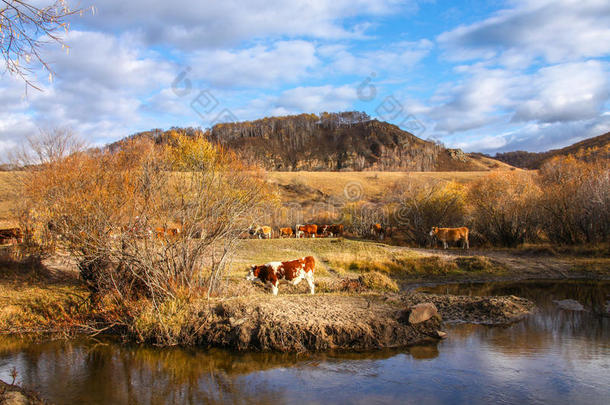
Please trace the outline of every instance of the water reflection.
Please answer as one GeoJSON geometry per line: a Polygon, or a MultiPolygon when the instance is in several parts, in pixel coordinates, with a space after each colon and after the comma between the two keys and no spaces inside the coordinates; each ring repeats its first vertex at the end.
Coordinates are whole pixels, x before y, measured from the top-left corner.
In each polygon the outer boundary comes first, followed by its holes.
{"type": "Polygon", "coordinates": [[[10,369],[15,365],[23,383],[41,392],[44,397],[55,403],[129,404],[238,403],[482,403],[606,403],[610,393],[608,374],[610,367],[610,319],[599,316],[593,309],[608,292],[608,284],[582,283],[564,285],[527,283],[521,286],[497,283],[488,285],[461,285],[441,287],[452,292],[479,294],[514,294],[535,299],[542,309],[519,323],[506,327],[489,327],[477,325],[454,325],[449,327],[449,338],[436,345],[361,353],[328,353],[309,355],[266,353],[235,353],[219,350],[162,349],[120,344],[109,339],[98,342],[83,340],[64,342],[29,343],[15,338],[0,339],[0,378],[7,380],[10,369]],[[560,310],[552,299],[576,299],[590,311],[578,312],[560,310]]]}

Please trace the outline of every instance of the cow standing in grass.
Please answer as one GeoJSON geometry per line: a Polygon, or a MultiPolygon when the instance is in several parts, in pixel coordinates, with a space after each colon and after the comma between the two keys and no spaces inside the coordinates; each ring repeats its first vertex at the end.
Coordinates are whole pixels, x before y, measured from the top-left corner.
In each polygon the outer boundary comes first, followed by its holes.
{"type": "Polygon", "coordinates": [[[309,286],[311,294],[314,294],[314,275],[315,261],[312,256],[306,256],[295,260],[283,262],[270,262],[263,265],[251,265],[246,279],[250,281],[260,281],[266,285],[271,287],[273,295],[278,295],[278,286],[280,282],[289,283],[293,285],[298,285],[304,278],[309,286]]]}
{"type": "Polygon", "coordinates": [[[308,224],[306,225],[297,225],[296,228],[296,236],[297,238],[306,237],[310,237],[315,238],[317,233],[318,226],[314,224],[308,224]]]}
{"type": "Polygon", "coordinates": [[[250,227],[249,233],[254,236],[256,236],[260,239],[271,239],[273,234],[272,228],[268,226],[252,226],[254,227],[250,227]]]}
{"type": "Polygon", "coordinates": [[[330,237],[335,237],[342,236],[344,231],[344,225],[342,224],[332,224],[328,229],[328,233],[330,237]]]}
{"type": "Polygon", "coordinates": [[[430,234],[430,236],[434,236],[443,242],[444,249],[448,249],[448,242],[456,243],[457,242],[462,241],[463,245],[461,246],[465,249],[469,249],[469,241],[468,237],[469,231],[467,227],[453,228],[444,228],[432,227],[430,234]]]}
{"type": "Polygon", "coordinates": [[[279,228],[279,236],[280,238],[285,237],[291,237],[293,234],[294,233],[292,228],[290,227],[287,227],[283,228],[279,228]]]}

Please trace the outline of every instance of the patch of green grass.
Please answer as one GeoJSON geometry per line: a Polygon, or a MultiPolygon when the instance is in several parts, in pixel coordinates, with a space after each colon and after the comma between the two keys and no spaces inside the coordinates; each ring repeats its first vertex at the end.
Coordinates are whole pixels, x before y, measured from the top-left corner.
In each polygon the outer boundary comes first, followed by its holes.
{"type": "Polygon", "coordinates": [[[410,250],[369,241],[360,241],[341,238],[325,238],[293,239],[274,239],[268,240],[250,239],[242,240],[239,245],[230,270],[230,275],[234,277],[242,277],[246,272],[247,267],[251,264],[261,264],[271,261],[284,261],[310,255],[316,258],[316,274],[323,277],[333,274],[343,275],[363,271],[358,266],[366,264],[369,266],[368,270],[384,271],[384,269],[376,268],[376,263],[392,262],[396,259],[403,259],[420,257],[421,255],[410,250]]]}

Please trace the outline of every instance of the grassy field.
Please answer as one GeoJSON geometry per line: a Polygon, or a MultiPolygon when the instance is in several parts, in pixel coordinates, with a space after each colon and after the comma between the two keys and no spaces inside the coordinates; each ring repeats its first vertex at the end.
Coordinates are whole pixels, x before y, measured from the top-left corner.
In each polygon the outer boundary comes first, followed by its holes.
{"type": "Polygon", "coordinates": [[[370,241],[339,238],[325,238],[321,239],[275,239],[269,240],[249,239],[241,240],[229,272],[231,278],[238,279],[245,277],[247,267],[252,264],[262,264],[272,261],[281,261],[294,259],[311,254],[316,260],[316,276],[328,279],[350,277],[354,277],[367,272],[376,271],[397,279],[413,279],[431,276],[455,276],[472,275],[478,273],[501,274],[504,270],[503,266],[491,262],[483,258],[462,257],[458,258],[441,258],[432,251],[426,252],[370,241]]]}
{"type": "Polygon", "coordinates": [[[356,183],[360,186],[363,193],[363,199],[376,198],[382,195],[397,183],[409,181],[420,182],[454,181],[464,185],[483,178],[491,173],[490,171],[460,172],[382,172],[366,171],[364,172],[268,172],[268,178],[271,183],[282,185],[288,185],[292,184],[301,185],[320,191],[327,195],[336,196],[343,195],[345,189],[348,184],[356,183]]]}

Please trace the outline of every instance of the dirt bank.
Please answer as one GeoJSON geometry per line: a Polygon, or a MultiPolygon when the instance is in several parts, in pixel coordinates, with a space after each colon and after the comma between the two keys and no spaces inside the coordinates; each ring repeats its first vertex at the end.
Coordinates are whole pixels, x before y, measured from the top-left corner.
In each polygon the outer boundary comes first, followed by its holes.
{"type": "Polygon", "coordinates": [[[434,303],[438,310],[444,321],[451,322],[461,322],[482,324],[489,325],[498,325],[511,323],[519,320],[534,310],[535,306],[533,302],[527,299],[514,296],[481,297],[473,296],[440,295],[420,293],[413,293],[400,296],[399,302],[406,306],[411,306],[423,302],[430,302],[434,303]]]}
{"type": "Polygon", "coordinates": [[[336,349],[347,350],[365,350],[406,346],[437,339],[442,326],[440,319],[432,318],[419,324],[410,324],[408,318],[410,308],[418,303],[431,302],[436,305],[444,320],[474,322],[488,324],[502,324],[515,321],[535,308],[531,301],[512,296],[488,298],[484,297],[446,296],[418,293],[385,295],[367,294],[356,296],[325,294],[313,296],[297,295],[248,297],[225,300],[206,310],[199,328],[198,344],[213,347],[225,347],[240,350],[307,351],[319,351],[336,349]]]}
{"type": "Polygon", "coordinates": [[[405,346],[421,342],[438,336],[437,332],[441,325],[439,320],[434,318],[416,325],[410,325],[403,314],[405,309],[398,305],[385,302],[382,296],[345,296],[335,295],[299,296],[286,296],[227,300],[218,304],[213,310],[214,318],[202,336],[201,343],[205,345],[234,348],[240,350],[317,351],[336,349],[361,350],[405,346]]]}
{"type": "Polygon", "coordinates": [[[36,393],[13,384],[8,384],[0,380],[0,405],[42,405],[46,403],[36,393]]]}

